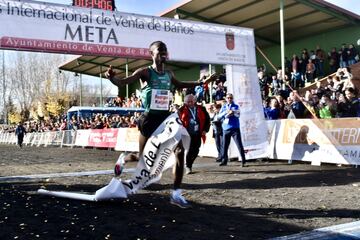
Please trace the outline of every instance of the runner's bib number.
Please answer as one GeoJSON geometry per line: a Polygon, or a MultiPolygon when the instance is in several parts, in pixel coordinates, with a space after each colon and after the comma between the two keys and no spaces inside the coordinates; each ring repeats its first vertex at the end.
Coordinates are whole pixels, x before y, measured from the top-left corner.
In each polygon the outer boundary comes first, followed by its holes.
{"type": "Polygon", "coordinates": [[[170,97],[169,90],[153,89],[152,90],[150,109],[155,110],[167,110],[169,109],[170,97]]]}

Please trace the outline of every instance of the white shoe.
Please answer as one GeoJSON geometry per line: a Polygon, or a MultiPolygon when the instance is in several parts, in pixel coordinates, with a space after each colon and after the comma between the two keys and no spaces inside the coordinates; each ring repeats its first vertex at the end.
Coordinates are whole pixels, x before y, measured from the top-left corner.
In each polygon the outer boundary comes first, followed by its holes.
{"type": "Polygon", "coordinates": [[[125,162],[125,160],[124,160],[127,154],[124,152],[122,153],[121,153],[116,163],[114,168],[114,172],[115,176],[120,176],[124,168],[125,162]]]}
{"type": "Polygon", "coordinates": [[[193,173],[191,168],[187,167],[186,166],[185,173],[186,175],[191,174],[193,173]]]}
{"type": "Polygon", "coordinates": [[[170,197],[170,203],[177,206],[181,208],[191,208],[191,203],[190,205],[182,195],[181,193],[181,189],[178,189],[173,191],[170,197]]]}

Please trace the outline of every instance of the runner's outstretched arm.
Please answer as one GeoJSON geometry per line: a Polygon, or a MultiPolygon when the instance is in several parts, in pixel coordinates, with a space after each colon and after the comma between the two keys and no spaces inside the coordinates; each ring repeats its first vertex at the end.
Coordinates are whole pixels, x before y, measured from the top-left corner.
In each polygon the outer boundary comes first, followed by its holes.
{"type": "Polygon", "coordinates": [[[189,88],[197,86],[203,84],[209,83],[214,81],[219,78],[218,77],[216,73],[213,74],[204,79],[202,78],[201,78],[196,81],[180,81],[176,79],[173,73],[174,72],[171,72],[172,76],[172,83],[178,88],[189,88]]]}
{"type": "Polygon", "coordinates": [[[147,68],[141,68],[136,70],[131,76],[124,78],[120,78],[115,76],[116,74],[113,70],[111,65],[105,73],[105,76],[115,85],[119,87],[129,84],[130,84],[138,80],[145,79],[146,79],[146,76],[144,76],[148,73],[146,69],[147,68]]]}

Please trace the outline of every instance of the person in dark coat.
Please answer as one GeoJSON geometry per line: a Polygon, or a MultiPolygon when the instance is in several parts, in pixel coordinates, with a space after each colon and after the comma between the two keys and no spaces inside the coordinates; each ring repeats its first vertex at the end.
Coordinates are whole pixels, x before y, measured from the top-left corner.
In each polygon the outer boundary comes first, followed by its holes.
{"type": "Polygon", "coordinates": [[[22,147],[22,145],[24,137],[26,133],[26,131],[21,122],[19,122],[15,130],[15,134],[17,137],[17,144],[18,144],[21,149],[22,147]]]}

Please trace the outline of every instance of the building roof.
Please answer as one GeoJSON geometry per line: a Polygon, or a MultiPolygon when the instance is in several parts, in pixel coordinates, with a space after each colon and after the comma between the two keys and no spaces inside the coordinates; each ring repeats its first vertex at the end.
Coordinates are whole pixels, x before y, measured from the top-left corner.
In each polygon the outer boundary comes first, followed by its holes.
{"type": "MultiPolygon", "coordinates": [[[[254,29],[256,45],[261,48],[265,48],[272,45],[280,45],[280,19],[279,14],[280,0],[185,0],[184,1],[170,9],[160,14],[159,16],[173,18],[176,14],[181,19],[200,21],[250,28],[254,29]]],[[[284,0],[284,15],[285,43],[287,43],[316,34],[318,34],[352,26],[360,26],[360,16],[322,0],[284,0]]],[[[95,76],[99,76],[101,72],[105,72],[108,66],[112,65],[120,75],[125,76],[127,60],[129,73],[140,67],[150,65],[150,60],[123,59],[111,57],[91,56],[80,56],[60,66],[59,69],[95,76]]],[[[169,68],[174,70],[185,69],[194,64],[186,63],[168,63],[169,68]]]]}
{"type": "MultiPolygon", "coordinates": [[[[173,17],[177,13],[180,19],[185,19],[197,21],[203,21],[241,27],[245,27],[254,29],[256,44],[262,48],[273,44],[280,45],[280,26],[279,11],[280,5],[278,0],[198,0],[190,1],[186,0],[182,5],[177,7],[162,14],[165,17],[173,17]]],[[[332,31],[336,29],[343,28],[351,26],[360,25],[360,16],[322,0],[286,0],[284,3],[284,16],[285,38],[287,43],[298,39],[307,37],[317,33],[332,31]]]]}

